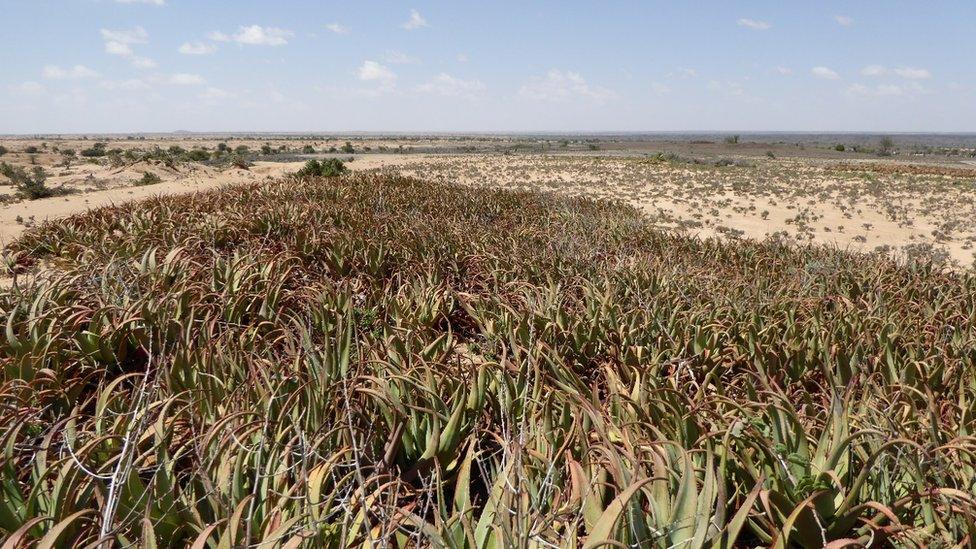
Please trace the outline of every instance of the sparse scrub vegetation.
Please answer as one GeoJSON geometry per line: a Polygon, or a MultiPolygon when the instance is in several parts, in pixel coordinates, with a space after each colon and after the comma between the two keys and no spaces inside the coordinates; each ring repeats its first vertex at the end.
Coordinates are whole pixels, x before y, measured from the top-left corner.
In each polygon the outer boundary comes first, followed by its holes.
{"type": "Polygon", "coordinates": [[[6,328],[0,339],[1,534],[21,545],[44,538],[48,545],[342,547],[353,545],[491,547],[553,546],[718,547],[964,546],[976,527],[976,338],[976,278],[922,263],[899,264],[881,255],[777,243],[703,241],[659,232],[640,211],[617,203],[430,183],[398,177],[361,176],[282,181],[105,208],[31,229],[4,252],[14,266],[50,263],[51,271],[0,293],[6,328]]]}
{"type": "Polygon", "coordinates": [[[245,170],[249,170],[252,165],[244,156],[240,155],[235,155],[231,160],[231,165],[236,168],[245,170]]]}
{"type": "Polygon", "coordinates": [[[137,186],[143,186],[154,185],[162,182],[162,180],[159,175],[151,172],[145,172],[142,177],[138,180],[133,183],[137,186]]]}
{"type": "Polygon", "coordinates": [[[61,188],[51,188],[46,185],[47,174],[42,167],[36,166],[29,172],[23,168],[12,166],[4,162],[0,162],[0,175],[4,176],[10,180],[18,195],[29,200],[35,200],[65,194],[71,191],[61,188]]]}
{"type": "Polygon", "coordinates": [[[208,151],[200,149],[194,149],[184,154],[185,158],[189,161],[199,162],[203,162],[207,161],[212,157],[208,151]]]}
{"type": "Polygon", "coordinates": [[[80,155],[84,157],[91,158],[103,157],[107,154],[106,149],[107,144],[99,142],[94,144],[90,148],[81,150],[80,155]]]}
{"type": "Polygon", "coordinates": [[[301,170],[295,173],[301,177],[333,177],[341,175],[347,171],[347,169],[342,161],[335,158],[320,161],[313,159],[307,161],[301,170]]]}

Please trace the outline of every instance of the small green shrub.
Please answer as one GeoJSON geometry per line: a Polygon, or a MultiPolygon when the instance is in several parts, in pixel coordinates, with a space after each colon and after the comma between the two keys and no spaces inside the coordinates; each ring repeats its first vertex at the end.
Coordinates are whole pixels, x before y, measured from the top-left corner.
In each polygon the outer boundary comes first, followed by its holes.
{"type": "Polygon", "coordinates": [[[351,143],[347,141],[342,147],[341,151],[347,154],[351,154],[355,153],[355,149],[351,144],[351,143]]]}
{"type": "Polygon", "coordinates": [[[6,147],[2,146],[0,146],[0,156],[5,156],[3,155],[7,154],[8,150],[6,147]]]}
{"type": "Polygon", "coordinates": [[[834,148],[835,151],[840,152],[844,152],[846,149],[845,145],[841,144],[837,144],[834,148]]]}
{"type": "Polygon", "coordinates": [[[87,149],[83,149],[80,154],[84,157],[91,158],[102,157],[107,154],[106,147],[106,143],[95,143],[92,147],[87,149]]]}
{"type": "Polygon", "coordinates": [[[24,153],[25,152],[29,154],[34,154],[39,152],[39,151],[38,147],[34,146],[29,146],[24,149],[24,153]]]}
{"type": "Polygon", "coordinates": [[[320,161],[314,159],[307,161],[304,167],[295,174],[299,176],[310,177],[335,177],[345,173],[347,169],[342,161],[336,158],[320,161]]]}
{"type": "Polygon", "coordinates": [[[880,140],[878,150],[877,152],[878,156],[889,156],[893,154],[895,145],[891,137],[885,136],[880,140]]]}
{"type": "Polygon", "coordinates": [[[22,168],[12,166],[6,163],[0,163],[0,173],[9,179],[16,190],[18,195],[29,200],[34,200],[69,193],[68,189],[53,189],[46,186],[47,173],[39,166],[33,168],[30,174],[22,168]]]}
{"type": "Polygon", "coordinates": [[[305,145],[301,151],[305,154],[313,154],[316,152],[314,147],[311,145],[305,145]]]}
{"type": "Polygon", "coordinates": [[[193,149],[185,154],[185,158],[190,161],[201,162],[206,161],[210,159],[210,153],[204,150],[198,149],[193,149]]]}
{"type": "Polygon", "coordinates": [[[145,172],[141,178],[133,182],[134,185],[139,186],[145,186],[157,184],[163,182],[159,175],[151,172],[145,172]]]}

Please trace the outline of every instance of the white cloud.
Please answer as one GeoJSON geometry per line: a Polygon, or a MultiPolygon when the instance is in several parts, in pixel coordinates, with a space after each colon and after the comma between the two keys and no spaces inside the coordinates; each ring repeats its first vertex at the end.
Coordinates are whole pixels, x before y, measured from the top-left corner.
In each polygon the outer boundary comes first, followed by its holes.
{"type": "Polygon", "coordinates": [[[177,85],[201,85],[205,83],[205,80],[200,76],[195,74],[181,73],[170,75],[169,83],[177,85]]]}
{"type": "Polygon", "coordinates": [[[333,23],[327,24],[325,28],[335,34],[340,34],[340,35],[349,33],[349,28],[338,23],[334,22],[333,23]]]}
{"type": "Polygon", "coordinates": [[[411,56],[399,51],[391,50],[384,55],[384,61],[391,64],[416,64],[420,62],[418,58],[411,56]]]}
{"type": "Polygon", "coordinates": [[[708,83],[708,90],[732,97],[740,97],[744,96],[744,91],[740,83],[732,81],[721,82],[716,80],[713,80],[708,83]]]}
{"type": "Polygon", "coordinates": [[[188,55],[206,55],[215,53],[217,51],[217,47],[211,44],[207,44],[202,42],[185,42],[179,47],[178,51],[183,54],[188,55]]]}
{"type": "Polygon", "coordinates": [[[105,51],[111,55],[115,55],[127,58],[135,68],[144,69],[153,68],[157,65],[154,61],[148,58],[135,55],[132,44],[147,44],[149,35],[140,25],[128,30],[117,30],[101,29],[101,33],[102,37],[105,42],[105,51]]]}
{"type": "Polygon", "coordinates": [[[848,16],[841,15],[837,15],[833,17],[838,24],[845,27],[851,27],[854,23],[854,19],[848,16]]]}
{"type": "Polygon", "coordinates": [[[118,90],[125,91],[141,91],[150,89],[149,84],[140,79],[129,79],[118,81],[106,80],[99,82],[99,87],[107,90],[114,91],[118,90]]]}
{"type": "Polygon", "coordinates": [[[42,73],[45,78],[58,80],[71,79],[76,79],[89,78],[98,76],[97,72],[89,68],[82,65],[75,65],[69,68],[63,68],[59,66],[52,65],[48,65],[43,68],[42,73]]]}
{"type": "Polygon", "coordinates": [[[43,85],[35,81],[26,81],[19,84],[8,86],[8,88],[11,92],[27,95],[36,95],[44,92],[45,88],[43,85]]]}
{"type": "Polygon", "coordinates": [[[162,6],[166,5],[166,0],[115,0],[116,3],[125,4],[149,4],[158,6],[162,6]]]}
{"type": "Polygon", "coordinates": [[[387,67],[371,60],[366,60],[358,70],[358,78],[363,81],[375,81],[391,83],[397,79],[396,74],[387,67]]]}
{"type": "Polygon", "coordinates": [[[931,78],[931,73],[927,69],[910,67],[901,67],[889,69],[881,65],[870,65],[865,67],[860,71],[862,75],[876,77],[894,75],[907,79],[914,80],[919,80],[931,78]]]}
{"type": "Polygon", "coordinates": [[[835,80],[840,79],[839,74],[835,71],[827,67],[822,66],[818,66],[811,69],[811,73],[815,76],[819,78],[831,80],[835,80]]]}
{"type": "Polygon", "coordinates": [[[460,63],[466,63],[470,60],[469,59],[467,55],[463,53],[460,53],[456,55],[456,60],[460,63]]]}
{"type": "Polygon", "coordinates": [[[793,74],[793,70],[787,67],[777,66],[774,70],[781,75],[791,75],[793,74]]]}
{"type": "Polygon", "coordinates": [[[113,41],[105,42],[105,51],[110,54],[126,57],[133,55],[133,51],[130,45],[121,42],[113,41]]]}
{"type": "Polygon", "coordinates": [[[235,96],[231,93],[226,91],[215,87],[208,87],[198,96],[202,99],[215,101],[217,100],[228,99],[235,96]]]}
{"type": "Polygon", "coordinates": [[[140,69],[149,69],[154,68],[158,65],[155,61],[149,58],[138,56],[133,56],[129,58],[129,60],[133,67],[140,69]]]}
{"type": "Polygon", "coordinates": [[[861,69],[860,74],[867,76],[881,76],[887,74],[887,69],[880,65],[869,65],[861,69]]]}
{"type": "Polygon", "coordinates": [[[931,73],[926,69],[922,68],[905,67],[895,68],[893,72],[897,75],[903,78],[915,80],[922,79],[927,79],[931,77],[931,73]]]}
{"type": "MultiPolygon", "coordinates": [[[[678,68],[678,75],[687,78],[695,78],[698,74],[696,70],[692,68],[688,68],[678,68]]],[[[674,75],[669,75],[669,77],[674,75]]]]}
{"type": "Polygon", "coordinates": [[[124,44],[143,44],[148,43],[148,34],[143,27],[137,26],[128,30],[117,30],[101,29],[101,35],[106,42],[116,42],[124,44]]]}
{"type": "Polygon", "coordinates": [[[552,69],[542,78],[536,78],[520,88],[519,94],[525,98],[544,101],[560,101],[575,98],[586,98],[599,102],[615,98],[616,94],[611,90],[605,88],[592,86],[578,73],[568,71],[564,72],[557,69],[552,69]]]}
{"type": "Polygon", "coordinates": [[[772,25],[767,22],[759,20],[755,20],[747,18],[741,18],[737,20],[737,25],[745,27],[755,30],[766,30],[770,29],[772,25]]]}
{"type": "Polygon", "coordinates": [[[902,87],[895,85],[880,85],[872,87],[861,84],[854,84],[848,88],[847,92],[851,95],[862,96],[897,96],[902,95],[906,92],[902,87]]]}
{"type": "Polygon", "coordinates": [[[263,27],[259,25],[251,25],[249,26],[240,26],[237,32],[232,35],[228,35],[219,31],[214,31],[207,34],[208,38],[214,41],[223,42],[227,42],[232,41],[240,44],[268,46],[280,46],[288,43],[288,39],[295,35],[292,31],[275,27],[263,27]]]}
{"type": "Polygon", "coordinates": [[[480,80],[464,80],[453,77],[445,73],[441,73],[431,81],[421,85],[417,89],[419,92],[448,97],[453,97],[458,96],[463,97],[474,98],[480,95],[485,89],[485,85],[480,80]]]}
{"type": "Polygon", "coordinates": [[[670,93],[671,89],[670,87],[664,84],[656,82],[651,83],[651,89],[655,94],[660,95],[664,95],[670,93]]]}
{"type": "Polygon", "coordinates": [[[925,94],[930,92],[917,81],[911,81],[901,84],[881,84],[874,86],[870,86],[862,84],[855,84],[847,88],[847,94],[854,96],[868,96],[881,97],[904,96],[910,97],[919,94],[925,94]]]}
{"type": "Polygon", "coordinates": [[[377,62],[370,60],[365,60],[357,71],[357,78],[362,81],[370,83],[375,86],[369,89],[361,90],[364,95],[371,96],[376,96],[394,92],[396,88],[397,75],[389,68],[377,62]]]}
{"type": "Polygon", "coordinates": [[[416,9],[412,9],[410,13],[409,19],[401,25],[401,28],[408,30],[415,30],[423,27],[427,27],[428,25],[427,21],[422,17],[416,9]]]}

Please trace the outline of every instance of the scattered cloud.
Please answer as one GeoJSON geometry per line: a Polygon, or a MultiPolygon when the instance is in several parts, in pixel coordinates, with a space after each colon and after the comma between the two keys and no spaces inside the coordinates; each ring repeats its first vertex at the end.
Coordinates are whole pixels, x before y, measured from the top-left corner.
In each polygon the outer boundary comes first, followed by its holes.
{"type": "Polygon", "coordinates": [[[141,69],[155,68],[156,64],[153,60],[135,54],[132,45],[148,43],[149,36],[143,27],[138,26],[127,30],[117,30],[101,29],[101,35],[105,43],[105,51],[111,55],[116,55],[128,59],[133,67],[141,69]]]}
{"type": "Polygon", "coordinates": [[[887,69],[880,65],[868,65],[861,69],[860,73],[865,76],[882,76],[887,74],[887,69]]]}
{"type": "Polygon", "coordinates": [[[420,62],[419,58],[411,56],[399,51],[392,50],[385,53],[383,60],[388,63],[393,64],[417,64],[420,62]]]}
{"type": "Polygon", "coordinates": [[[931,73],[926,69],[922,68],[904,67],[896,68],[893,72],[897,75],[903,78],[915,80],[924,79],[928,79],[931,77],[931,73]]]}
{"type": "Polygon", "coordinates": [[[207,55],[215,53],[217,49],[216,45],[200,42],[185,42],[178,49],[179,53],[187,55],[207,55]]]}
{"type": "Polygon", "coordinates": [[[45,91],[45,87],[41,84],[35,81],[26,81],[19,84],[8,86],[8,89],[12,92],[25,95],[35,95],[43,93],[45,91]]]}
{"type": "Polygon", "coordinates": [[[120,81],[106,80],[99,82],[99,87],[106,90],[115,91],[142,91],[150,89],[150,85],[141,79],[129,79],[120,81]]]}
{"type": "Polygon", "coordinates": [[[772,26],[771,24],[765,21],[749,19],[750,18],[741,18],[737,20],[737,25],[745,27],[755,30],[769,30],[772,26]]]}
{"type": "Polygon", "coordinates": [[[597,86],[592,86],[578,73],[552,69],[543,77],[534,79],[520,88],[519,95],[529,99],[544,101],[562,101],[573,98],[586,98],[600,103],[615,98],[616,94],[611,90],[597,86]]]}
{"type": "Polygon", "coordinates": [[[233,98],[234,94],[219,88],[213,87],[207,87],[204,91],[199,94],[199,98],[206,100],[214,101],[233,98]]]}
{"type": "Polygon", "coordinates": [[[664,95],[670,93],[671,88],[663,83],[655,82],[651,83],[651,91],[657,95],[664,95]]]}
{"type": "MultiPolygon", "coordinates": [[[[685,78],[692,78],[697,77],[698,74],[696,70],[692,68],[683,67],[678,69],[677,76],[685,78]]],[[[675,76],[675,74],[669,74],[668,77],[670,78],[675,76]]]]}
{"type": "Polygon", "coordinates": [[[408,30],[415,30],[423,27],[427,27],[428,25],[427,21],[422,17],[416,9],[412,9],[410,12],[410,16],[408,20],[402,24],[401,23],[401,28],[408,30]]]}
{"type": "Polygon", "coordinates": [[[176,85],[200,85],[205,84],[205,80],[200,75],[186,73],[178,73],[170,76],[168,83],[176,85]]]}
{"type": "Polygon", "coordinates": [[[154,68],[158,65],[155,61],[149,58],[138,56],[131,56],[129,59],[133,67],[141,69],[149,69],[154,68]]]}
{"type": "Polygon", "coordinates": [[[911,80],[919,80],[928,79],[932,76],[930,71],[924,68],[906,67],[901,67],[890,69],[881,65],[868,65],[860,71],[862,75],[875,77],[888,76],[892,75],[911,80]]]}
{"type": "Polygon", "coordinates": [[[132,56],[134,53],[131,47],[127,44],[114,41],[105,42],[105,51],[112,55],[117,55],[125,57],[132,56]]]}
{"type": "Polygon", "coordinates": [[[43,68],[42,73],[44,78],[56,80],[77,79],[90,78],[98,76],[97,72],[89,68],[82,65],[75,65],[69,68],[63,68],[59,66],[52,65],[48,65],[43,68]]]}
{"type": "Polygon", "coordinates": [[[206,36],[211,40],[219,42],[235,42],[239,44],[269,46],[280,46],[288,43],[288,39],[295,35],[292,31],[275,27],[263,27],[259,25],[252,25],[248,26],[240,26],[237,32],[232,35],[226,34],[220,31],[212,31],[206,36]]]}
{"type": "Polygon", "coordinates": [[[349,28],[342,25],[336,22],[332,22],[334,23],[326,24],[325,28],[335,34],[343,35],[349,33],[349,28]]]}
{"type": "Polygon", "coordinates": [[[815,76],[819,78],[831,80],[836,80],[840,79],[839,74],[835,71],[827,67],[822,66],[818,66],[811,69],[811,73],[815,76]]]}
{"type": "Polygon", "coordinates": [[[720,93],[727,96],[740,97],[744,95],[744,91],[740,83],[732,81],[721,82],[716,80],[713,80],[708,82],[708,88],[710,91],[720,93]]]}
{"type": "Polygon", "coordinates": [[[106,42],[116,42],[126,44],[147,44],[149,36],[146,30],[140,25],[128,30],[117,30],[101,29],[101,35],[106,42]]]}
{"type": "Polygon", "coordinates": [[[374,61],[366,60],[359,69],[357,75],[360,80],[365,81],[393,82],[397,78],[396,74],[387,67],[374,61]]]}
{"type": "Polygon", "coordinates": [[[147,4],[159,6],[163,6],[166,5],[166,0],[113,0],[117,3],[122,4],[147,4]]]}
{"type": "Polygon", "coordinates": [[[440,73],[431,81],[421,85],[416,89],[420,92],[447,97],[460,97],[475,98],[481,95],[484,91],[486,87],[480,80],[464,80],[453,77],[445,73],[440,73]]]}
{"type": "Polygon", "coordinates": [[[780,66],[776,66],[775,70],[778,74],[786,76],[787,75],[791,75],[793,74],[793,70],[787,67],[780,66]]]}
{"type": "Polygon", "coordinates": [[[470,60],[469,59],[467,55],[463,53],[457,53],[456,58],[457,62],[462,63],[466,63],[470,60]]]}
{"type": "Polygon", "coordinates": [[[846,27],[851,27],[854,23],[854,19],[848,16],[841,15],[837,15],[833,17],[837,24],[846,27]]]}
{"type": "Polygon", "coordinates": [[[876,85],[868,85],[857,83],[850,86],[846,90],[848,95],[855,96],[886,97],[895,97],[899,96],[912,97],[922,94],[927,94],[931,92],[919,82],[915,80],[895,84],[891,83],[884,83],[876,85]]]}

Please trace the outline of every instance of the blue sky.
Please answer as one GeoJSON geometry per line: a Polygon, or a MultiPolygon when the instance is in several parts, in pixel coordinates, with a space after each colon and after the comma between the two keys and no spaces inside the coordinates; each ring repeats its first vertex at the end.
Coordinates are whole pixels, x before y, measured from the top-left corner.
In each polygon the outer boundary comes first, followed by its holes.
{"type": "Polygon", "coordinates": [[[5,29],[0,38],[0,133],[191,131],[906,131],[976,132],[976,60],[972,33],[976,26],[976,4],[973,0],[818,2],[780,1],[532,1],[352,2],[224,0],[0,0],[5,29]]]}

